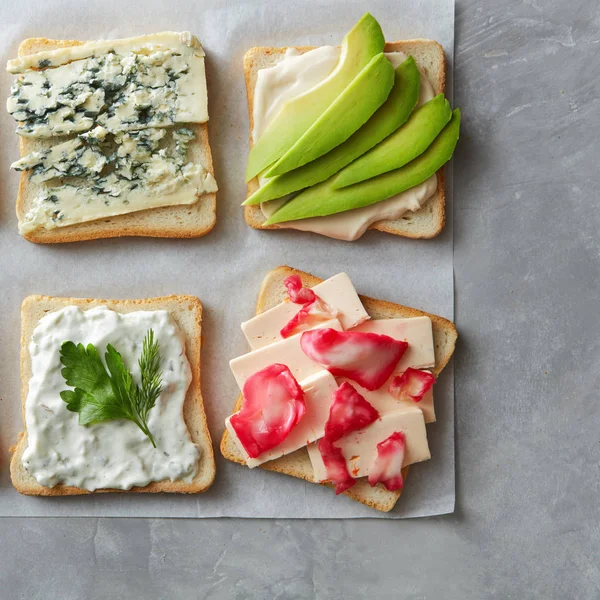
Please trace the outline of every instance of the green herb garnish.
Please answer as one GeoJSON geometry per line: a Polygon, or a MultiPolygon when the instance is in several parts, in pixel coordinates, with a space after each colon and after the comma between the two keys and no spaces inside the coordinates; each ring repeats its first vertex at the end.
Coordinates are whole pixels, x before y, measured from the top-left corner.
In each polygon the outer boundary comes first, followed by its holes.
{"type": "Polygon", "coordinates": [[[61,362],[64,366],[61,372],[67,384],[75,389],[60,392],[61,399],[66,402],[68,410],[79,413],[79,424],[84,425],[115,419],[127,419],[133,421],[148,437],[156,449],[156,443],[148,427],[147,420],[149,412],[154,406],[161,392],[162,374],[159,369],[160,363],[159,344],[154,339],[154,333],[151,328],[144,338],[141,356],[138,361],[141,373],[141,386],[135,383],[130,372],[124,364],[121,356],[113,346],[107,345],[105,357],[108,373],[94,345],[89,343],[86,348],[81,343],[76,345],[70,341],[64,342],[60,349],[61,362]]]}

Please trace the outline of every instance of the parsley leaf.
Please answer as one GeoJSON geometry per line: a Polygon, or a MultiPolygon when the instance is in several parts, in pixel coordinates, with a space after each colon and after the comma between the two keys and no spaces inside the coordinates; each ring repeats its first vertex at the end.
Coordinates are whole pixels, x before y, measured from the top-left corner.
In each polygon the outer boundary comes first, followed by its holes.
{"type": "Polygon", "coordinates": [[[70,341],[63,343],[60,350],[61,362],[64,367],[61,372],[67,385],[72,386],[74,390],[61,391],[60,397],[67,403],[67,410],[79,413],[79,423],[83,425],[116,419],[127,419],[133,421],[144,433],[156,448],[156,443],[148,427],[147,421],[150,410],[154,407],[162,388],[162,375],[160,371],[160,361],[159,344],[154,338],[154,333],[151,328],[144,338],[141,356],[138,361],[141,373],[141,386],[135,383],[131,374],[125,365],[119,352],[109,344],[105,354],[106,369],[102,362],[97,350],[92,343],[85,347],[81,343],[76,345],[70,341]]]}

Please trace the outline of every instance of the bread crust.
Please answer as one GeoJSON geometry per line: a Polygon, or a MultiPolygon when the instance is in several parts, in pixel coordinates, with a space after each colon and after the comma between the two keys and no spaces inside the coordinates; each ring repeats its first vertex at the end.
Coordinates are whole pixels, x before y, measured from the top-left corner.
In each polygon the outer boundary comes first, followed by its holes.
{"type": "MultiPolygon", "coordinates": [[[[443,317],[387,301],[359,295],[368,314],[375,319],[427,316],[432,320],[435,356],[435,365],[431,370],[437,378],[449,361],[453,353],[458,335],[454,324],[443,317]]],[[[281,266],[267,273],[261,284],[256,307],[256,315],[260,314],[284,300],[286,293],[282,280],[291,274],[299,275],[305,287],[313,287],[324,280],[310,274],[287,266],[281,266]]],[[[372,488],[365,478],[360,478],[355,485],[344,493],[352,499],[382,512],[388,512],[393,509],[402,491],[391,492],[379,485],[372,488]]],[[[313,471],[306,447],[259,466],[263,469],[289,475],[314,483],[313,471]]],[[[245,466],[245,460],[226,428],[221,439],[220,448],[222,455],[229,460],[245,466]]],[[[241,393],[237,399],[232,412],[236,412],[241,409],[243,398],[241,393]]],[[[408,466],[403,471],[403,478],[407,478],[408,466]]],[[[334,487],[330,484],[319,484],[329,487],[334,487]]]]}
{"type": "Polygon", "coordinates": [[[117,492],[152,493],[164,492],[173,493],[199,493],[207,490],[213,483],[216,471],[214,454],[201,394],[201,366],[200,362],[202,307],[200,300],[194,296],[178,295],[136,300],[107,300],[83,298],[62,298],[38,295],[26,297],[21,308],[22,323],[20,372],[21,378],[21,402],[24,431],[19,434],[17,444],[9,449],[13,453],[10,463],[10,472],[13,485],[21,494],[41,496],[65,496],[117,492]],[[183,414],[192,441],[199,446],[201,454],[197,474],[190,483],[166,480],[151,483],[142,487],[134,487],[129,490],[99,489],[92,492],[78,487],[59,484],[51,488],[40,485],[22,465],[22,455],[27,445],[27,435],[25,415],[25,407],[31,375],[31,360],[29,345],[33,331],[43,315],[73,305],[86,310],[100,305],[124,314],[138,310],[168,310],[184,334],[186,341],[186,353],[192,372],[192,380],[184,401],[183,414]]]}
{"type": "MultiPolygon", "coordinates": [[[[446,193],[444,171],[443,167],[437,173],[438,186],[436,192],[418,211],[405,213],[399,219],[378,221],[370,225],[369,228],[394,235],[415,239],[430,239],[439,235],[445,226],[446,214],[446,193]],[[419,220],[431,221],[423,231],[419,230],[419,220]]],[[[401,51],[412,55],[420,69],[426,73],[432,84],[436,95],[445,91],[446,77],[445,55],[442,46],[434,40],[417,39],[404,41],[386,42],[385,52],[401,51]],[[434,69],[427,65],[425,55],[429,58],[433,57],[436,68],[434,69]]],[[[287,46],[285,47],[253,47],[246,52],[243,61],[249,119],[249,147],[253,147],[252,132],[254,125],[253,116],[254,96],[257,74],[267,61],[269,67],[275,65],[290,47],[303,54],[316,48],[313,46],[287,46]]],[[[243,207],[245,220],[248,225],[256,229],[281,229],[274,225],[262,226],[265,219],[259,205],[248,205],[243,207]]],[[[259,188],[257,177],[248,182],[246,199],[259,188]]]]}
{"type": "MultiPolygon", "coordinates": [[[[29,241],[42,244],[63,243],[128,236],[133,237],[192,238],[204,236],[214,228],[216,221],[216,193],[201,194],[195,204],[187,205],[160,207],[47,230],[41,229],[25,233],[22,236],[29,241]]],[[[58,40],[43,38],[29,38],[22,41],[18,50],[18,56],[26,56],[37,52],[81,45],[87,42],[76,40],[58,40]]],[[[208,124],[185,124],[196,133],[196,139],[191,146],[199,157],[204,168],[214,176],[214,168],[208,136],[208,124]]],[[[32,186],[27,172],[23,171],[20,175],[16,207],[17,218],[21,224],[25,216],[32,186]]],[[[21,158],[31,152],[32,141],[20,136],[20,152],[21,158]]]]}

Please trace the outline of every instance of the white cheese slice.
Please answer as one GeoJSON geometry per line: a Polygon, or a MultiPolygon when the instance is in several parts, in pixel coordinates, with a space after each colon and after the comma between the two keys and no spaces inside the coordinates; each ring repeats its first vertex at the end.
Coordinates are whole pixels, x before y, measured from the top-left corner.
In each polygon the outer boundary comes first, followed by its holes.
{"type": "Polygon", "coordinates": [[[417,403],[410,399],[406,400],[403,399],[399,400],[390,395],[388,391],[392,378],[400,374],[399,372],[395,372],[385,384],[377,390],[371,391],[364,388],[354,381],[344,378],[336,378],[339,385],[346,381],[350,384],[381,414],[394,412],[402,408],[418,408],[423,412],[425,423],[432,423],[436,421],[434,406],[433,387],[424,396],[422,400],[417,403]]]}
{"type": "MultiPolygon", "coordinates": [[[[350,329],[369,319],[368,315],[347,273],[340,273],[313,287],[315,292],[321,299],[338,312],[337,317],[345,331],[350,329]]],[[[281,340],[280,331],[302,307],[287,300],[241,324],[242,330],[252,349],[257,349],[281,340]]]]}
{"type": "Polygon", "coordinates": [[[419,368],[427,368],[435,366],[435,358],[432,325],[430,317],[419,317],[400,319],[369,320],[353,329],[353,331],[364,332],[369,332],[386,335],[400,341],[406,341],[409,345],[396,368],[396,373],[404,372],[408,367],[419,368]]]}
{"type": "MultiPolygon", "coordinates": [[[[406,446],[403,463],[404,467],[414,463],[431,459],[423,414],[418,408],[411,407],[383,415],[376,421],[367,427],[354,432],[336,442],[335,445],[341,449],[346,461],[349,473],[355,478],[368,476],[377,455],[377,444],[385,440],[395,432],[403,432],[406,437],[406,446]]],[[[328,480],[325,466],[316,443],[307,446],[314,473],[314,481],[321,482],[328,480]]]]}
{"type": "MultiPolygon", "coordinates": [[[[303,351],[300,344],[301,332],[288,338],[245,354],[230,361],[230,367],[238,385],[241,391],[247,378],[270,365],[277,363],[287,365],[298,382],[321,371],[323,367],[308,357],[303,351]]],[[[336,318],[321,324],[318,328],[331,328],[341,332],[342,326],[336,318]]]]}
{"type": "MultiPolygon", "coordinates": [[[[55,145],[46,150],[30,153],[12,164],[11,167],[17,171],[32,170],[30,177],[32,183],[39,184],[54,178],[67,177],[79,177],[88,176],[93,177],[99,174],[107,163],[107,159],[97,148],[84,146],[84,140],[78,137],[59,144],[55,145]]],[[[93,132],[103,128],[96,128],[93,132]]]]}
{"type": "Polygon", "coordinates": [[[293,452],[321,438],[324,434],[324,426],[327,421],[331,404],[333,400],[333,395],[338,386],[333,376],[328,371],[324,370],[300,382],[304,395],[306,411],[300,421],[290,432],[287,438],[281,444],[256,458],[250,458],[247,454],[230,422],[231,417],[226,418],[226,426],[229,433],[233,438],[249,467],[253,468],[262,464],[293,452]]]}

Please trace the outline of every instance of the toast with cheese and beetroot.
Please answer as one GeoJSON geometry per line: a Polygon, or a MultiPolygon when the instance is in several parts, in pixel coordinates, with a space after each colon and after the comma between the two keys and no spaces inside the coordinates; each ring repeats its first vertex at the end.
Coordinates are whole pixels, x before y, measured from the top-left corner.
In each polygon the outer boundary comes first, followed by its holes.
{"type": "Polygon", "coordinates": [[[18,76],[11,89],[8,110],[18,124],[21,159],[11,165],[21,173],[16,208],[21,236],[35,243],[57,243],[125,236],[190,238],[204,235],[211,231],[216,221],[216,184],[207,127],[208,113],[203,49],[197,39],[189,33],[164,32],[120,40],[79,41],[30,38],[19,44],[18,58],[8,62],[8,71],[18,76]]]}
{"type": "Polygon", "coordinates": [[[342,48],[302,46],[277,48],[253,47],[243,57],[250,128],[250,153],[247,172],[247,196],[244,205],[245,220],[253,229],[289,228],[312,232],[347,241],[355,240],[369,228],[409,238],[433,238],[441,232],[445,223],[445,185],[443,165],[451,156],[457,141],[461,113],[451,110],[444,98],[446,71],[443,48],[436,41],[420,39],[385,43],[379,24],[367,13],[344,39],[342,48]],[[353,117],[357,107],[368,103],[363,91],[376,89],[379,84],[385,86],[380,100],[353,117]],[[370,82],[365,76],[380,66],[379,77],[370,82]],[[292,131],[292,123],[300,122],[300,131],[292,131]],[[323,91],[327,86],[333,88],[328,97],[323,91]],[[274,156],[279,160],[265,167],[274,156]]]}
{"type": "Polygon", "coordinates": [[[399,499],[410,465],[430,458],[426,424],[435,421],[434,382],[453,354],[457,335],[454,325],[444,318],[397,304],[358,295],[350,278],[342,272],[324,281],[312,275],[284,266],[269,272],[261,284],[255,317],[241,325],[251,351],[230,361],[230,367],[241,391],[221,440],[221,452],[227,459],[252,468],[261,468],[329,486],[359,502],[384,512],[391,510],[399,499]]]}
{"type": "Polygon", "coordinates": [[[172,296],[138,300],[107,300],[29,296],[22,304],[21,362],[21,400],[24,428],[11,452],[10,474],[13,485],[22,495],[65,496],[105,492],[180,493],[199,493],[209,489],[215,477],[215,461],[200,388],[200,355],[202,306],[198,298],[191,296],[172,296]]]}

